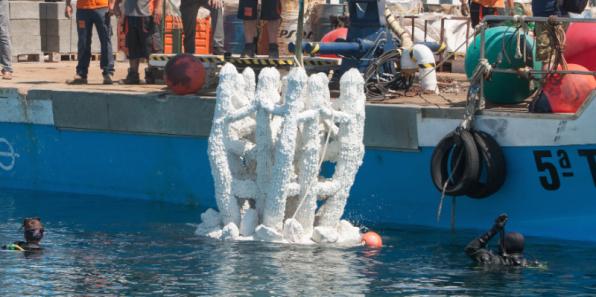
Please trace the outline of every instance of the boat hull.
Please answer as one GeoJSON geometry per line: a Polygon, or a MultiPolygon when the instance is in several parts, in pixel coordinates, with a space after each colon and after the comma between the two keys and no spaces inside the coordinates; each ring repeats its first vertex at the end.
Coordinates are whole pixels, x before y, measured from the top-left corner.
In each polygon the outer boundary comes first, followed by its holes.
{"type": "MultiPolygon", "coordinates": [[[[461,122],[462,110],[429,110],[417,107],[368,105],[365,133],[366,150],[364,160],[351,191],[344,217],[356,222],[379,224],[412,224],[443,228],[487,228],[496,216],[504,212],[510,215],[509,229],[533,235],[576,240],[596,241],[596,136],[596,106],[593,95],[576,115],[538,115],[483,112],[475,121],[475,127],[491,134],[502,147],[505,155],[507,174],[503,187],[495,194],[484,199],[473,199],[466,197],[445,197],[439,221],[437,215],[441,195],[431,181],[430,162],[433,149],[442,138],[461,122]]],[[[8,91],[0,94],[0,188],[88,194],[193,204],[205,207],[215,207],[213,183],[207,152],[207,140],[214,101],[188,97],[153,97],[137,95],[102,95],[47,91],[29,95],[27,99],[8,91]]]]}
{"type": "MultiPolygon", "coordinates": [[[[596,241],[596,235],[593,231],[596,221],[596,169],[589,161],[596,155],[596,144],[546,147],[504,147],[507,166],[507,180],[499,192],[485,199],[473,199],[466,197],[457,197],[454,211],[453,198],[446,197],[439,222],[437,212],[441,194],[433,185],[429,171],[433,147],[423,147],[416,151],[396,151],[368,148],[351,193],[345,215],[349,220],[378,224],[411,224],[449,228],[453,214],[456,228],[485,228],[499,213],[507,212],[511,218],[508,227],[526,234],[571,239],[596,241]],[[541,169],[541,164],[555,168],[556,173],[541,169]],[[563,154],[569,159],[562,163],[563,154]]],[[[188,203],[208,207],[215,207],[213,184],[207,154],[207,139],[200,137],[182,137],[84,131],[62,131],[48,125],[0,123],[0,148],[2,152],[0,159],[0,187],[42,191],[52,191],[157,200],[178,203],[188,203]]]]}

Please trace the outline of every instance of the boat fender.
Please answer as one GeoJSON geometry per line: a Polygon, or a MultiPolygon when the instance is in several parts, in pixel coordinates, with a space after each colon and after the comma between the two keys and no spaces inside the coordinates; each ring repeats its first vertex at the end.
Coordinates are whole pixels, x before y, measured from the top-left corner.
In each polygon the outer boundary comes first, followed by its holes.
{"type": "Polygon", "coordinates": [[[480,164],[481,168],[481,172],[478,179],[472,182],[471,183],[466,194],[469,197],[478,199],[487,197],[495,193],[501,188],[505,181],[506,177],[506,162],[501,148],[494,138],[487,133],[479,130],[474,130],[472,132],[481,160],[480,164]],[[484,171],[487,174],[482,174],[484,171]]]}
{"type": "Polygon", "coordinates": [[[478,180],[480,172],[480,157],[472,133],[464,129],[459,128],[449,134],[441,140],[433,152],[431,162],[431,176],[434,184],[437,189],[442,192],[445,185],[445,195],[457,196],[466,194],[471,182],[478,180]]]}

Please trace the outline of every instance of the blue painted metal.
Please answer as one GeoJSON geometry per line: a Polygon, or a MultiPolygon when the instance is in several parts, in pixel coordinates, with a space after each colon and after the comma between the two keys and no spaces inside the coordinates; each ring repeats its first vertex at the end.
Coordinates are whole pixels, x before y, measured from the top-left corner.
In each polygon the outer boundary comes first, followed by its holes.
{"type": "Polygon", "coordinates": [[[382,53],[395,49],[397,46],[392,38],[392,34],[386,24],[384,15],[385,7],[385,0],[349,0],[348,5],[350,24],[346,42],[314,43],[308,43],[301,45],[295,45],[291,43],[287,46],[291,53],[297,48],[301,48],[306,52],[313,54],[317,53],[324,54],[337,54],[343,56],[342,63],[340,67],[336,73],[335,78],[339,78],[342,74],[352,68],[357,68],[363,73],[373,60],[379,57],[382,53]]]}
{"type": "MultiPolygon", "coordinates": [[[[193,203],[214,208],[213,184],[207,154],[207,142],[205,138],[58,130],[52,126],[25,124],[0,123],[0,138],[7,140],[15,154],[0,154],[0,163],[7,164],[14,160],[14,166],[10,171],[0,170],[0,188],[16,188],[41,191],[53,191],[158,200],[179,203],[193,203]]],[[[496,194],[482,201],[458,196],[455,221],[458,228],[485,228],[499,213],[506,212],[510,215],[508,230],[516,230],[527,234],[569,239],[596,241],[596,233],[592,231],[596,225],[596,184],[587,157],[579,155],[579,150],[596,150],[596,145],[553,147],[504,147],[508,170],[508,175],[504,187],[496,194]],[[560,181],[560,188],[550,191],[542,188],[540,178],[548,174],[537,170],[534,150],[551,151],[555,157],[545,158],[544,161],[553,163],[560,181]],[[570,169],[565,169],[560,165],[556,150],[564,150],[569,156],[570,169]],[[562,172],[573,172],[573,177],[564,177],[562,172]]],[[[412,224],[448,228],[450,224],[451,199],[446,199],[441,221],[436,223],[436,213],[440,195],[432,183],[429,171],[432,147],[424,147],[415,152],[402,152],[367,148],[363,164],[351,192],[345,216],[353,221],[387,224],[412,224]]],[[[7,143],[1,142],[0,151],[8,152],[7,143]]]]}

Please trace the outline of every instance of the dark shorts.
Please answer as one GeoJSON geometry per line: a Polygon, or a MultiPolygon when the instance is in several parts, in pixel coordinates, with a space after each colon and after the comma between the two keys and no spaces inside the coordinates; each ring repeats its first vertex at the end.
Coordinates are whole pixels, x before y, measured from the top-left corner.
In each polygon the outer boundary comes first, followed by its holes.
{"type": "Polygon", "coordinates": [[[159,36],[159,26],[153,23],[153,17],[126,16],[125,30],[126,34],[126,46],[128,50],[128,58],[133,59],[148,58],[151,53],[156,53],[161,52],[161,40],[159,36]]]}
{"type": "MultiPolygon", "coordinates": [[[[281,0],[261,0],[261,4],[260,17],[261,20],[279,20],[281,17],[281,0]]],[[[257,12],[258,0],[240,0],[239,5],[238,11],[237,15],[238,19],[249,20],[257,20],[258,18],[257,12]]]]}
{"type": "Polygon", "coordinates": [[[503,13],[503,9],[494,8],[490,7],[485,7],[477,3],[473,2],[471,3],[470,4],[470,10],[472,27],[474,27],[482,21],[483,17],[489,15],[502,15],[503,13]]]}

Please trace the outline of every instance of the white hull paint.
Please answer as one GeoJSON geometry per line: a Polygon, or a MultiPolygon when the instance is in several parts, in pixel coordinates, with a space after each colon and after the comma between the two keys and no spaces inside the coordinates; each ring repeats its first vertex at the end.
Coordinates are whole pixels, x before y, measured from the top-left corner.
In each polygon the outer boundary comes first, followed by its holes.
{"type": "MultiPolygon", "coordinates": [[[[474,128],[484,131],[492,135],[501,146],[512,147],[557,146],[596,144],[596,91],[593,91],[590,96],[576,114],[540,114],[485,111],[475,117],[474,128]]],[[[446,135],[452,131],[461,123],[461,119],[431,118],[424,118],[418,113],[418,125],[419,145],[423,147],[434,147],[446,135]]]]}

